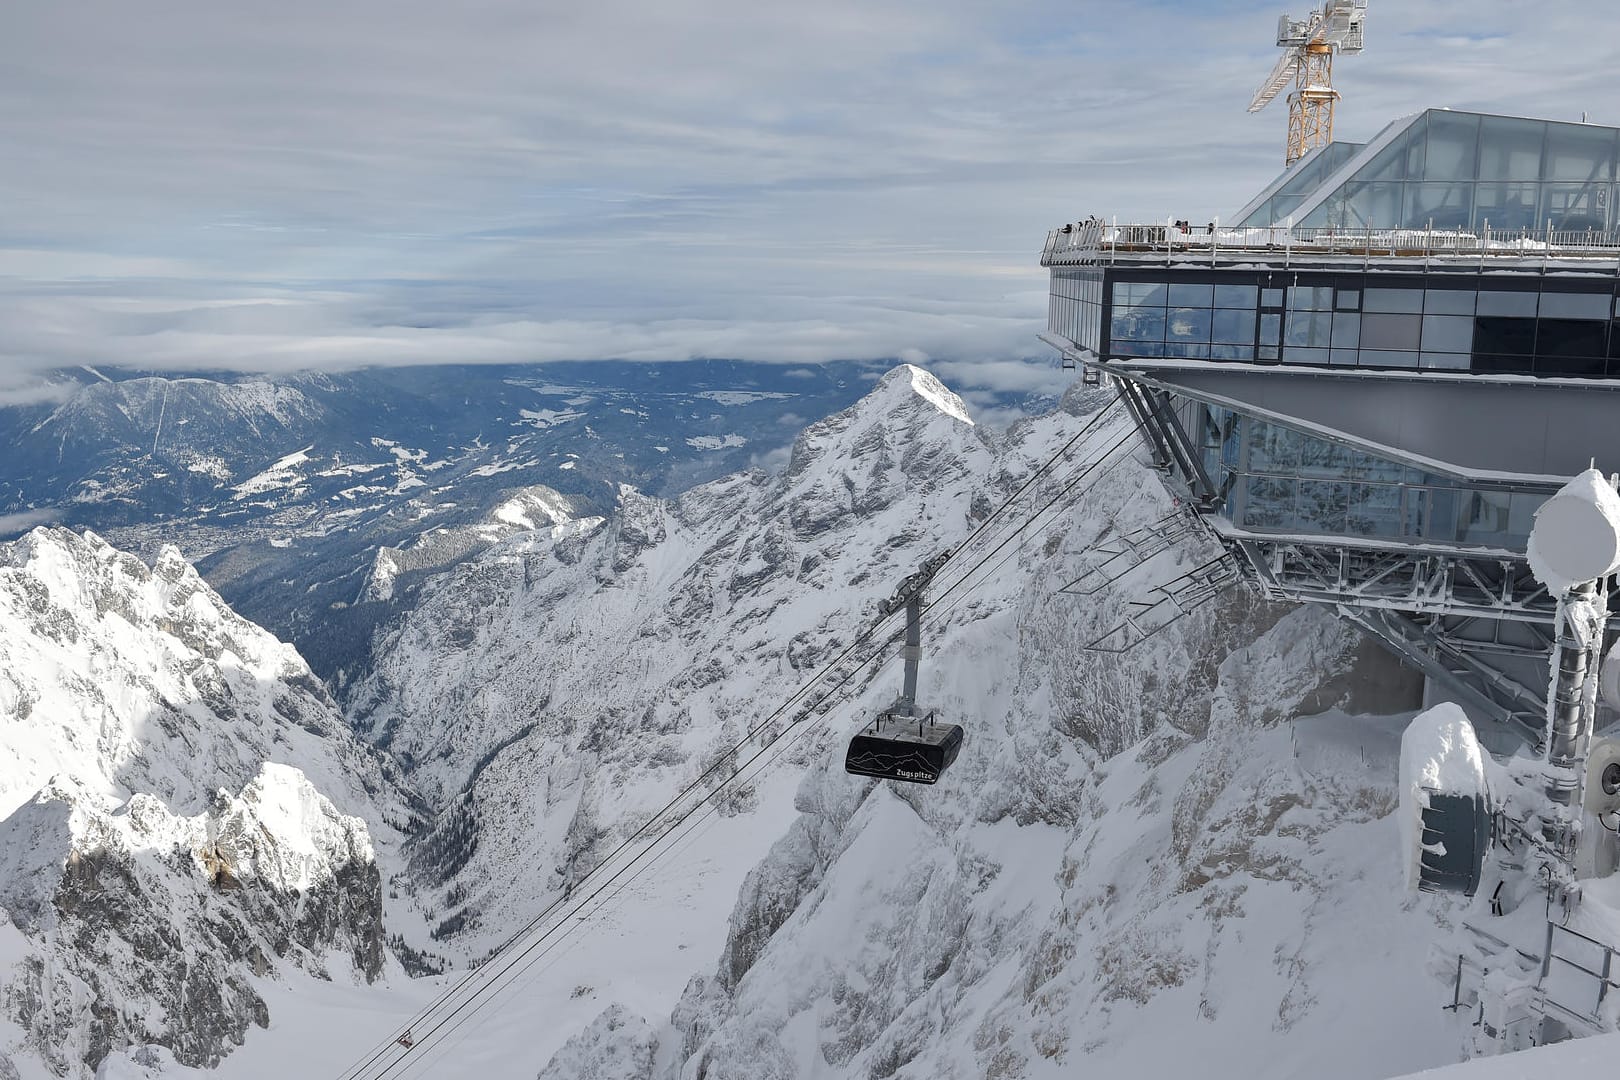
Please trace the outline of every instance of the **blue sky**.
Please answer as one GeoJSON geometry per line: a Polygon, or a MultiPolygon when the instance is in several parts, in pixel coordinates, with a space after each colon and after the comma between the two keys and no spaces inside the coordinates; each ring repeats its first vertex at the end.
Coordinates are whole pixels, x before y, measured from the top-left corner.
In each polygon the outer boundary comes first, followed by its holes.
{"type": "MultiPolygon", "coordinates": [[[[1035,258],[1048,227],[1089,213],[1143,219],[1228,215],[1278,169],[1285,116],[1280,106],[1254,117],[1244,107],[1275,59],[1276,5],[1238,2],[820,0],[810,6],[739,0],[568,3],[528,0],[285,2],[272,7],[176,0],[5,5],[0,21],[0,401],[41,394],[35,372],[67,364],[265,370],[381,363],[714,356],[789,362],[902,355],[1015,383],[1045,314],[1044,283],[1035,258]]],[[[1364,139],[1394,116],[1435,104],[1620,123],[1620,37],[1593,27],[1594,0],[1372,1],[1366,54],[1340,60],[1340,136],[1364,139]]]]}

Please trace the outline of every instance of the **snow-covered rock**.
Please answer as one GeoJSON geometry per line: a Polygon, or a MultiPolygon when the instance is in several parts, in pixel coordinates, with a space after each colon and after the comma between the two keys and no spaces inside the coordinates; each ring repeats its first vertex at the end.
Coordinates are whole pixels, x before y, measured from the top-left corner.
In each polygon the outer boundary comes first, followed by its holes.
{"type": "Polygon", "coordinates": [[[372,981],[383,972],[382,888],[371,833],[393,841],[407,814],[407,798],[380,758],[354,740],[330,698],[293,649],[234,614],[172,548],[150,567],[89,534],[40,528],[0,551],[0,729],[0,907],[0,1013],[22,1031],[20,1048],[59,1075],[88,1075],[110,1051],[156,1043],[184,1064],[212,1065],[269,1016],[254,983],[286,964],[327,977],[372,981]]]}

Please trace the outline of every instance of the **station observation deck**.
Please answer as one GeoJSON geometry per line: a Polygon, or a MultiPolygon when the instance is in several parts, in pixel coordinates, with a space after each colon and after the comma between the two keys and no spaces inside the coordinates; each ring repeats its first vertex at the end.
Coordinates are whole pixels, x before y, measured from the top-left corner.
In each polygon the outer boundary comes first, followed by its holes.
{"type": "Polygon", "coordinates": [[[1620,466],[1620,129],[1433,110],[1395,122],[1366,144],[1330,144],[1301,159],[1232,218],[1242,225],[1117,224],[1092,217],[1051,231],[1040,257],[1051,278],[1047,341],[1070,363],[1116,385],[1169,483],[1219,536],[1250,582],[1273,598],[1329,604],[1429,675],[1433,687],[1533,742],[1545,707],[1553,601],[1529,574],[1524,551],[1536,510],[1569,477],[1591,466],[1620,466]]]}

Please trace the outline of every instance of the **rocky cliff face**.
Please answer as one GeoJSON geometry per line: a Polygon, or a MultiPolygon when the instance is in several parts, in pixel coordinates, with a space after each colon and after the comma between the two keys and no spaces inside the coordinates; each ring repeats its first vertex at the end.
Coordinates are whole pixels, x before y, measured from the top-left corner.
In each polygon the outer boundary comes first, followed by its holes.
{"type": "Polygon", "coordinates": [[[354,742],[328,696],[292,649],[232,613],[171,548],[151,568],[88,534],[42,529],[0,549],[0,652],[9,660],[0,678],[0,747],[9,765],[0,775],[0,960],[0,1010],[21,1029],[24,1048],[58,1075],[89,1075],[110,1050],[161,1044],[182,1064],[215,1065],[252,1024],[268,1023],[267,1007],[253,985],[288,964],[332,978],[377,979],[384,967],[381,881],[370,834],[392,838],[406,814],[406,798],[379,758],[354,742]]]}

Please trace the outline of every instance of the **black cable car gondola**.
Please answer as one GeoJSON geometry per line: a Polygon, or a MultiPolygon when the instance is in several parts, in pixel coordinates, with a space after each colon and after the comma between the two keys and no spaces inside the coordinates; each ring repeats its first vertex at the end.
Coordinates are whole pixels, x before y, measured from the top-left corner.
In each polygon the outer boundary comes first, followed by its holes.
{"type": "Polygon", "coordinates": [[[879,606],[885,617],[904,606],[907,615],[904,654],[905,666],[904,687],[900,698],[851,739],[844,762],[848,773],[921,784],[934,784],[956,758],[965,737],[962,726],[940,722],[936,711],[919,709],[915,700],[921,652],[921,611],[923,590],[950,555],[946,551],[929,560],[922,569],[902,583],[894,597],[879,606]]]}

